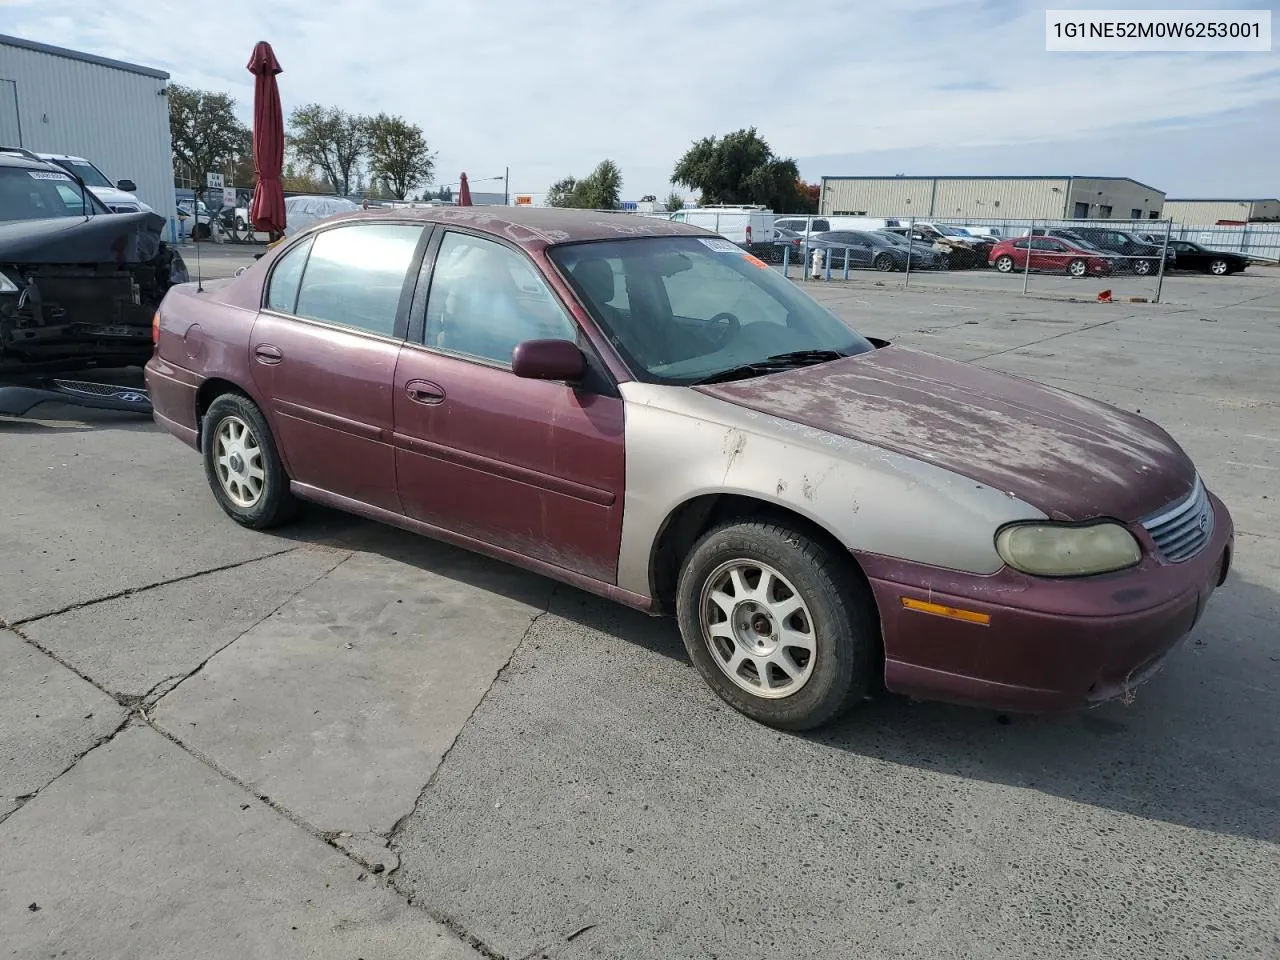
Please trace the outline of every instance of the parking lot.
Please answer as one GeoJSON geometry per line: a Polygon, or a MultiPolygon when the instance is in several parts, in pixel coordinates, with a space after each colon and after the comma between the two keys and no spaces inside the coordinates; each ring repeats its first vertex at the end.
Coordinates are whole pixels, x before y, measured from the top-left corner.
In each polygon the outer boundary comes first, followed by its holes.
{"type": "MultiPolygon", "coordinates": [[[[860,272],[848,281],[805,281],[805,288],[863,333],[1056,385],[1142,413],[1171,431],[1233,513],[1239,533],[1233,571],[1190,640],[1132,701],[1064,717],[1031,720],[883,696],[817,735],[789,736],[753,723],[718,701],[689,665],[675,627],[481,557],[318,508],[272,535],[239,529],[213,503],[198,456],[145,420],[55,407],[0,424],[0,483],[8,493],[0,538],[0,669],[11,695],[0,702],[0,956],[271,958],[791,958],[1274,957],[1280,954],[1280,536],[1280,270],[1260,268],[1232,277],[1169,276],[1161,304],[1125,302],[1122,282],[1032,276],[1038,298],[1019,296],[1020,280],[985,270],[911,275],[860,272]],[[1118,302],[1092,302],[1108,286],[1118,302]]],[[[201,245],[201,276],[227,276],[252,259],[243,247],[201,245]]]]}

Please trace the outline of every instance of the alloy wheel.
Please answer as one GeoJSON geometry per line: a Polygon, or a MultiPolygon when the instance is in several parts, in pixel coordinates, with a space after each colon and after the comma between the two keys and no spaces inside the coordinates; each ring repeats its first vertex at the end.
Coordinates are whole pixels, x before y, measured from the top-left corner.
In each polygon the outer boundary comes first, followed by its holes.
{"type": "Polygon", "coordinates": [[[753,559],[735,559],[720,565],[704,582],[699,607],[703,638],[716,664],[735,685],[755,696],[767,699],[781,699],[797,693],[810,679],[814,665],[817,641],[814,623],[807,605],[795,586],[773,567],[753,559]]]}
{"type": "Polygon", "coordinates": [[[248,424],[238,417],[228,416],[219,423],[214,440],[214,454],[218,480],[223,490],[236,506],[247,509],[255,506],[262,497],[265,484],[265,471],[262,460],[262,450],[258,439],[248,424]]]}

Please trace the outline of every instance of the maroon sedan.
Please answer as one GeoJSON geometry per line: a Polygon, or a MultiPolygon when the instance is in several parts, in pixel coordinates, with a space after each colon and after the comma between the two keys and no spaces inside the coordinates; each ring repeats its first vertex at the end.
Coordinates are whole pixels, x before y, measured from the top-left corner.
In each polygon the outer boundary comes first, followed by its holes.
{"type": "Polygon", "coordinates": [[[728,241],[692,226],[626,215],[540,209],[438,208],[343,213],[292,237],[233,280],[174,287],[161,305],[147,378],[158,422],[201,453],[213,496],[234,521],[258,529],[285,521],[299,498],[322,503],[473,549],[651,613],[674,612],[693,664],[721,697],[752,718],[792,730],[822,725],[879,684],[905,694],[1025,711],[1058,710],[1122,695],[1150,676],[1193,627],[1231,563],[1233,521],[1171,436],[1142,418],[1070,393],[862,337],[765,264],[728,241]]]}
{"type": "Polygon", "coordinates": [[[1001,241],[992,248],[988,258],[991,266],[1004,273],[1027,269],[1027,261],[1030,256],[1030,269],[1035,271],[1064,272],[1073,277],[1081,278],[1091,275],[1102,276],[1111,275],[1114,263],[1104,251],[1058,237],[1034,236],[1001,241]]]}

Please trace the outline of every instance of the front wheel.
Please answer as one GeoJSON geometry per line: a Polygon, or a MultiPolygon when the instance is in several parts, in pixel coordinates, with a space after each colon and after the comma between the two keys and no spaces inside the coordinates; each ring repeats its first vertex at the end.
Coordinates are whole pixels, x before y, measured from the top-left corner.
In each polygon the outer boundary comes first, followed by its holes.
{"type": "Polygon", "coordinates": [[[798,531],[776,524],[738,521],[715,528],[702,537],[687,557],[679,578],[676,610],[685,647],[701,676],[724,701],[750,718],[779,729],[806,730],[828,723],[866,695],[873,682],[879,640],[871,595],[853,568],[850,558],[798,531]]]}
{"type": "Polygon", "coordinates": [[[1209,266],[1209,270],[1213,275],[1220,276],[1227,275],[1230,271],[1229,265],[1225,260],[1219,259],[1214,259],[1209,266]]]}
{"type": "Polygon", "coordinates": [[[1141,276],[1145,276],[1151,273],[1154,268],[1154,266],[1150,260],[1141,259],[1134,262],[1133,267],[1134,273],[1141,276]]]}
{"type": "Polygon", "coordinates": [[[207,480],[219,505],[236,522],[252,529],[266,529],[289,520],[297,507],[289,488],[289,482],[265,417],[253,402],[241,394],[228,393],[215,398],[202,420],[201,444],[207,480]]]}
{"type": "Polygon", "coordinates": [[[896,269],[896,265],[893,257],[887,254],[879,254],[874,261],[874,266],[878,271],[885,272],[890,272],[896,269]]]}
{"type": "Polygon", "coordinates": [[[1088,267],[1086,262],[1081,259],[1073,259],[1068,266],[1068,272],[1072,277],[1079,278],[1087,277],[1088,267]]]}
{"type": "Polygon", "coordinates": [[[996,259],[995,264],[996,269],[1000,272],[1009,273],[1014,269],[1014,261],[1012,257],[1006,254],[1001,256],[996,259]]]}

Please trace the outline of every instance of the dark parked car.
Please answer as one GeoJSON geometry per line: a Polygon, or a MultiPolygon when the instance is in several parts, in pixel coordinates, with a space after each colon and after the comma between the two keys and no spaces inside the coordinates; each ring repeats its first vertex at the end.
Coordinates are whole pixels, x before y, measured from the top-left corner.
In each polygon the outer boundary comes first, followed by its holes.
{"type": "Polygon", "coordinates": [[[867,231],[835,230],[813,235],[808,241],[810,249],[823,249],[832,268],[843,269],[847,255],[850,268],[866,268],[886,272],[906,269],[909,249],[913,269],[940,269],[947,263],[944,255],[922,244],[914,244],[909,248],[905,240],[900,245],[878,232],[867,231]]]}
{"type": "Polygon", "coordinates": [[[0,152],[0,372],[30,372],[144,364],[151,357],[153,313],[172,284],[187,281],[186,267],[180,255],[161,240],[167,222],[155,212],[112,213],[70,172],[48,162],[0,152]]]}
{"type": "Polygon", "coordinates": [[[1027,269],[1027,260],[1030,255],[1030,269],[1036,271],[1063,272],[1078,278],[1094,275],[1101,276],[1109,275],[1113,269],[1112,260],[1100,250],[1086,243],[1059,236],[1034,236],[1000,241],[991,250],[989,264],[1003,274],[1027,269]]]}
{"type": "Polygon", "coordinates": [[[1175,440],[1148,419],[994,370],[864,338],[763,262],[711,232],[667,220],[549,208],[440,208],[341,214],[288,239],[237,277],[202,293],[189,284],[172,288],[159,309],[156,351],[146,370],[158,422],[200,453],[214,498],[236,523],[260,529],[285,521],[298,498],[319,502],[482,552],[650,613],[674,612],[691,661],[724,701],[762,722],[795,730],[821,725],[863,698],[878,682],[905,694],[1025,711],[1055,710],[1126,695],[1152,675],[1197,620],[1230,566],[1234,523],[1175,440]]]}
{"type": "Polygon", "coordinates": [[[1171,240],[1170,245],[1177,253],[1177,268],[1202,271],[1218,276],[1227,275],[1245,270],[1249,262],[1248,257],[1238,253],[1212,250],[1192,241],[1180,240],[1171,240]]]}

